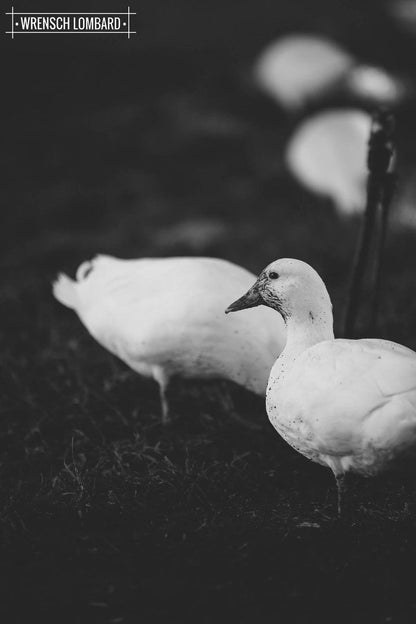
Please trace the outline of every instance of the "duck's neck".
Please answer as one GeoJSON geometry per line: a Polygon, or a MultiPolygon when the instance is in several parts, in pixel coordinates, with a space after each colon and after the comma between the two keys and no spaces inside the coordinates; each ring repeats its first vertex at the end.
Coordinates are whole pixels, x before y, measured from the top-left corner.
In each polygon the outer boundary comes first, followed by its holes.
{"type": "Polygon", "coordinates": [[[330,308],[320,314],[312,312],[303,318],[288,316],[285,320],[287,328],[287,336],[286,345],[283,351],[276,361],[272,370],[271,379],[278,384],[283,383],[286,375],[291,369],[302,352],[320,342],[334,338],[333,327],[332,309],[330,308]]]}
{"type": "Polygon", "coordinates": [[[285,320],[287,328],[287,339],[285,348],[281,355],[286,359],[294,360],[305,350],[322,341],[334,339],[332,307],[329,301],[324,301],[319,305],[310,306],[303,311],[293,315],[288,315],[285,320]]]}

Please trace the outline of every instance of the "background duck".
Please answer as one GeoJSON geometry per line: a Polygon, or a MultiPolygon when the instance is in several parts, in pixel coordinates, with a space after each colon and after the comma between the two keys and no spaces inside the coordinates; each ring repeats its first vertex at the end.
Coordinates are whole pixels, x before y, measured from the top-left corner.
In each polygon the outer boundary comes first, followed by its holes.
{"type": "MultiPolygon", "coordinates": [[[[372,124],[372,116],[366,112],[357,108],[327,109],[310,116],[300,123],[294,131],[285,148],[285,161],[290,172],[301,185],[313,193],[330,199],[338,214],[343,218],[364,213],[367,200],[367,166],[368,146],[372,124]]],[[[416,220],[414,206],[416,193],[414,171],[403,171],[403,179],[392,207],[390,223],[395,230],[412,229],[416,228],[416,220]]]]}
{"type": "Polygon", "coordinates": [[[286,147],[285,158],[289,170],[300,183],[313,193],[330,198],[339,214],[347,216],[364,211],[366,201],[367,157],[367,146],[370,134],[371,116],[367,113],[358,109],[334,109],[315,114],[303,121],[295,130],[286,147]]]}
{"type": "Polygon", "coordinates": [[[225,319],[223,311],[229,300],[251,284],[255,276],[241,267],[221,259],[196,257],[124,260],[108,256],[98,256],[91,261],[84,262],[77,270],[75,281],[61,273],[53,286],[53,293],[57,300],[74,310],[91,335],[103,346],[140,374],[154,379],[159,384],[163,419],[168,419],[167,387],[172,376],[177,375],[187,378],[219,378],[232,381],[260,395],[264,395],[270,370],[285,343],[285,330],[283,321],[269,310],[259,309],[255,315],[248,314],[232,320],[225,319]]]}
{"type": "Polygon", "coordinates": [[[362,63],[338,44],[325,37],[300,33],[285,36],[269,44],[260,54],[254,65],[254,78],[259,87],[270,96],[287,111],[295,113],[332,95],[340,94],[347,98],[356,99],[379,105],[394,105],[399,103],[406,97],[409,88],[402,79],[392,75],[382,68],[362,63]]]}
{"type": "Polygon", "coordinates": [[[227,312],[263,305],[278,311],[285,321],[287,329],[287,342],[284,350],[272,368],[267,391],[266,405],[269,418],[274,427],[291,446],[308,458],[331,468],[340,487],[344,474],[354,472],[366,476],[373,475],[388,467],[393,462],[416,445],[416,353],[405,347],[389,341],[377,339],[347,340],[334,339],[331,301],[324,283],[316,271],[306,263],[292,259],[280,259],[267,266],[248,292],[228,307],[227,312]]]}

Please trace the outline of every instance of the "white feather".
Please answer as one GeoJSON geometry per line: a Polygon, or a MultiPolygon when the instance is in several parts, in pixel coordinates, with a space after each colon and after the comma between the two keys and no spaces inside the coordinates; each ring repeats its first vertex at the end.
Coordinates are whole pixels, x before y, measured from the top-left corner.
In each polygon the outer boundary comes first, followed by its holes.
{"type": "Polygon", "coordinates": [[[76,289],[77,283],[61,272],[53,284],[53,293],[56,299],[61,303],[67,307],[74,309],[78,306],[78,301],[76,289]]]}

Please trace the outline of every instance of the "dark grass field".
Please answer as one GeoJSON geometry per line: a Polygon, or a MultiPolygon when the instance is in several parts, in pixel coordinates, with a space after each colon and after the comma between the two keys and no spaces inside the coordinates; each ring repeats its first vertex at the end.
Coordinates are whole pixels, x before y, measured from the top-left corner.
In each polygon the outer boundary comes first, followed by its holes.
{"type": "MultiPolygon", "coordinates": [[[[386,50],[384,16],[354,3],[317,3],[312,17],[304,3],[278,10],[266,2],[245,4],[236,27],[235,49],[228,36],[236,18],[236,2],[197,11],[192,3],[143,5],[153,29],[142,19],[143,35],[130,45],[126,42],[21,41],[7,42],[7,115],[4,120],[1,250],[0,328],[1,378],[0,415],[1,622],[135,623],[300,622],[416,622],[416,495],[413,475],[384,477],[374,482],[354,482],[349,498],[351,513],[342,521],[336,520],[336,494],[330,472],[303,459],[282,442],[267,421],[263,401],[238,388],[229,386],[236,412],[259,428],[251,431],[240,424],[218,383],[176,382],[171,389],[172,424],[161,426],[157,388],[152,382],[140,378],[93,342],[74,315],[52,300],[50,284],[58,270],[73,272],[80,261],[101,252],[125,257],[181,255],[213,255],[236,261],[256,272],[278,256],[295,256],[311,263],[322,273],[334,302],[336,326],[340,330],[358,222],[340,221],[327,202],[301,191],[286,173],[281,150],[295,123],[252,89],[245,77],[246,59],[275,32],[309,23],[357,47],[366,57],[410,70],[415,44],[397,33],[386,50]],[[273,9],[277,25],[274,29],[264,15],[273,9]],[[211,31],[218,22],[218,42],[211,31]]],[[[416,232],[391,232],[383,268],[383,302],[378,335],[416,347],[416,232]]],[[[413,105],[398,114],[398,140],[403,167],[415,165],[413,105]]]]}

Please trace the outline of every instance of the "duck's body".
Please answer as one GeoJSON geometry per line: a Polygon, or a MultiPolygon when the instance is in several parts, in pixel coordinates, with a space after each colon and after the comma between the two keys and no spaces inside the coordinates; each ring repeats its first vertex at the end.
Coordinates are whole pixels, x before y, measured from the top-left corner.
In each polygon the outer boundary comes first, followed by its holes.
{"type": "Polygon", "coordinates": [[[341,109],[337,110],[328,110],[309,117],[297,127],[286,148],[285,157],[288,168],[300,183],[313,193],[330,198],[341,215],[349,215],[363,212],[366,204],[367,154],[371,125],[371,116],[359,109],[341,109]]]}
{"type": "Polygon", "coordinates": [[[267,412],[274,427],[289,444],[308,458],[327,466],[337,475],[351,471],[367,476],[378,472],[386,467],[408,448],[416,445],[416,354],[409,349],[388,341],[380,340],[332,340],[321,342],[301,352],[287,367],[283,365],[289,354],[283,354],[272,369],[267,394],[267,412]]]}
{"type": "Polygon", "coordinates": [[[299,34],[292,34],[284,37],[268,45],[258,58],[254,70],[255,78],[261,88],[280,103],[285,109],[297,111],[312,101],[319,99],[353,67],[355,61],[351,55],[332,41],[311,35],[299,34]]]}
{"type": "Polygon", "coordinates": [[[89,332],[99,343],[122,360],[138,373],[155,379],[161,387],[163,408],[167,411],[165,391],[170,378],[177,375],[187,378],[221,378],[235,382],[258,394],[264,395],[271,366],[284,345],[285,335],[284,324],[269,310],[260,310],[255,319],[249,313],[231,323],[224,319],[223,310],[229,299],[252,282],[254,276],[244,269],[227,261],[211,258],[180,258],[123,260],[106,256],[99,256],[90,262],[83,263],[78,269],[76,282],[61,274],[54,286],[55,297],[63,304],[74,309],[89,332]]]}
{"type": "MultiPolygon", "coordinates": [[[[285,150],[285,161],[290,172],[303,187],[316,195],[329,198],[340,217],[349,217],[364,213],[367,205],[367,190],[369,141],[374,121],[368,113],[358,109],[348,108],[344,109],[329,109],[306,118],[295,130],[289,140],[285,150]]],[[[405,178],[398,192],[391,215],[391,225],[395,228],[416,228],[416,220],[415,212],[416,178],[412,173],[405,178]]]]}
{"type": "Polygon", "coordinates": [[[284,350],[272,368],[267,391],[266,405],[269,418],[274,427],[291,446],[310,459],[330,467],[337,478],[349,471],[365,475],[375,474],[399,458],[409,449],[416,451],[416,353],[396,343],[378,339],[356,340],[335,340],[333,333],[332,306],[323,281],[310,266],[297,260],[284,259],[274,262],[265,269],[249,292],[228,309],[234,311],[262,303],[278,310],[284,316],[287,327],[287,342],[284,350]],[[279,276],[271,279],[270,274],[279,276]]]}

